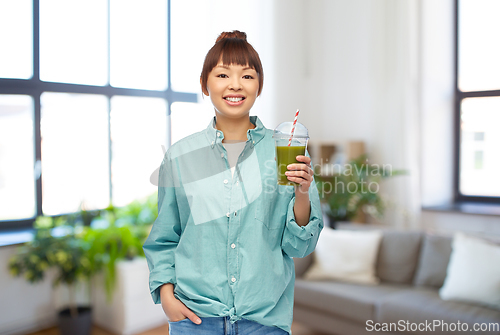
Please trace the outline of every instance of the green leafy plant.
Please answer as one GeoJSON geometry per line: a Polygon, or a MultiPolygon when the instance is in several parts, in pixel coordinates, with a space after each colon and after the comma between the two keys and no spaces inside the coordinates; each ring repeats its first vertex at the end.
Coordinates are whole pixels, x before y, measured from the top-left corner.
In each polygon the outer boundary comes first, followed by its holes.
{"type": "Polygon", "coordinates": [[[157,216],[156,193],[144,199],[134,201],[127,205],[122,207],[109,206],[103,210],[91,212],[82,211],[81,217],[93,217],[89,227],[86,227],[83,234],[83,238],[87,245],[89,245],[88,254],[91,264],[92,269],[104,271],[104,285],[108,301],[111,300],[116,280],[116,263],[121,260],[126,259],[132,259],[135,257],[144,257],[142,246],[149,232],[151,226],[157,216]]]}
{"type": "Polygon", "coordinates": [[[334,221],[350,221],[361,211],[378,219],[382,218],[386,208],[386,203],[379,193],[379,183],[384,179],[394,176],[407,174],[405,170],[392,170],[392,168],[368,163],[367,155],[363,155],[342,166],[336,166],[328,173],[319,171],[315,171],[315,178],[320,195],[321,200],[326,210],[326,214],[334,221]]]}
{"type": "Polygon", "coordinates": [[[144,256],[142,248],[143,240],[137,237],[134,233],[133,227],[127,226],[118,227],[113,224],[106,228],[86,229],[83,235],[83,240],[90,246],[87,252],[88,256],[92,261],[92,268],[97,270],[104,269],[104,283],[108,301],[111,299],[116,279],[116,264],[119,260],[126,259],[132,259],[137,256],[144,256]]]}
{"type": "Polygon", "coordinates": [[[156,193],[146,198],[141,200],[136,200],[125,206],[120,208],[115,209],[116,213],[119,223],[125,223],[129,224],[133,226],[148,226],[153,223],[157,216],[157,195],[156,193]]]}
{"type": "Polygon", "coordinates": [[[156,193],[149,197],[140,201],[135,201],[128,205],[120,208],[111,206],[103,210],[90,211],[84,210],[74,214],[55,217],[41,216],[37,218],[34,225],[35,231],[33,240],[21,246],[16,254],[9,260],[9,272],[15,276],[23,276],[28,282],[35,283],[43,280],[46,272],[50,269],[56,269],[57,275],[52,285],[66,284],[70,290],[70,309],[73,316],[77,310],[75,302],[75,285],[82,280],[88,280],[90,289],[90,280],[93,275],[104,271],[104,284],[108,300],[111,299],[116,278],[116,263],[123,259],[131,259],[137,256],[144,256],[142,245],[149,232],[149,228],[156,218],[156,193]]]}
{"type": "Polygon", "coordinates": [[[35,283],[44,279],[45,274],[48,269],[52,268],[56,269],[56,276],[53,282],[53,286],[64,284],[68,286],[70,294],[69,309],[74,317],[77,313],[75,294],[75,285],[81,280],[89,280],[96,270],[92,265],[87,252],[89,246],[85,241],[81,239],[74,226],[68,226],[64,217],[55,218],[47,217],[38,217],[35,223],[36,232],[32,241],[25,244],[19,249],[18,253],[11,258],[9,262],[9,269],[11,274],[15,276],[19,276],[23,275],[26,280],[31,283],[35,283]]]}

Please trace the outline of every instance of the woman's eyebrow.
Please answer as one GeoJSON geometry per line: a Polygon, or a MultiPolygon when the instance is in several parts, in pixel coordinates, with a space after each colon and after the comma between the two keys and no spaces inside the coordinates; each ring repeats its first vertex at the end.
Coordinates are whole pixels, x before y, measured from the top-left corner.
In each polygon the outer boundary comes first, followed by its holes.
{"type": "MultiPolygon", "coordinates": [[[[221,68],[229,70],[231,68],[227,65],[223,65],[224,64],[220,65],[217,65],[216,68],[221,68]]],[[[242,69],[243,71],[248,70],[256,70],[252,67],[248,66],[242,69]]]]}

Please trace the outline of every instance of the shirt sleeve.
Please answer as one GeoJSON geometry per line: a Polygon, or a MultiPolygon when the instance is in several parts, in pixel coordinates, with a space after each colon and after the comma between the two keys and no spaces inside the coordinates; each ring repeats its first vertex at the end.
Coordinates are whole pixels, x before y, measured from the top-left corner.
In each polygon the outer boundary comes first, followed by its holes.
{"type": "Polygon", "coordinates": [[[309,189],[310,208],[310,215],[308,224],[304,226],[299,226],[296,222],[293,208],[295,203],[295,196],[293,196],[288,205],[287,212],[285,229],[284,229],[282,241],[282,249],[289,257],[301,258],[310,254],[315,248],[321,231],[323,227],[322,213],[318,191],[315,181],[313,180],[309,189]]]}
{"type": "Polygon", "coordinates": [[[172,163],[167,153],[162,162],[159,170],[158,185],[158,216],[153,225],[150,233],[143,246],[150,273],[149,280],[150,291],[155,304],[161,303],[159,288],[164,284],[169,283],[176,284],[175,263],[175,253],[181,234],[181,227],[175,189],[174,174],[172,170],[172,163]]]}

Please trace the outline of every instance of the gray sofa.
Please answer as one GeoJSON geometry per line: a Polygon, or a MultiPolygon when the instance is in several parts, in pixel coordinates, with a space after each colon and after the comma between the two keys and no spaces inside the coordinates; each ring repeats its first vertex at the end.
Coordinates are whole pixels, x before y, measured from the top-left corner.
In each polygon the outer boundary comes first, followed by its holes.
{"type": "MultiPolygon", "coordinates": [[[[304,258],[295,259],[296,272],[294,320],[324,333],[341,335],[418,333],[419,334],[500,334],[500,330],[480,331],[472,331],[475,323],[493,323],[500,327],[500,310],[492,309],[478,305],[460,302],[443,301],[438,294],[438,290],[443,284],[450,255],[452,238],[415,231],[403,231],[383,229],[383,235],[378,254],[376,269],[377,275],[381,280],[380,284],[374,286],[346,283],[332,280],[318,281],[303,280],[302,276],[312,263],[314,253],[304,258]],[[461,331],[451,329],[456,326],[459,320],[461,331]],[[435,328],[430,328],[429,323],[437,322],[435,328]],[[384,326],[393,328],[378,331],[384,326]]],[[[346,229],[358,229],[354,224],[346,229]]]]}

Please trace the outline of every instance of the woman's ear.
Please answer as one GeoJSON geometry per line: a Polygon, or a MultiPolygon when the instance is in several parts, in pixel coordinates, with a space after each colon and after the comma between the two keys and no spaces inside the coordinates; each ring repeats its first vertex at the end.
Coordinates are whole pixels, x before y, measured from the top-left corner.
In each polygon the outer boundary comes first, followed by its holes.
{"type": "Polygon", "coordinates": [[[200,76],[200,84],[202,88],[202,91],[204,95],[209,96],[209,93],[207,89],[203,87],[202,79],[200,76]]]}

